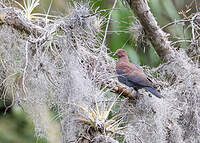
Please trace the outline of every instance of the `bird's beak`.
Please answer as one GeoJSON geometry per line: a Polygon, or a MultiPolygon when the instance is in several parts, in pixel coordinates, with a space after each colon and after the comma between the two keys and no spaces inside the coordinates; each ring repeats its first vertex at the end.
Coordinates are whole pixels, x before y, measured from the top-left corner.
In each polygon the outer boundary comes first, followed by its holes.
{"type": "Polygon", "coordinates": [[[113,56],[117,56],[117,55],[116,51],[113,55],[113,56]]]}

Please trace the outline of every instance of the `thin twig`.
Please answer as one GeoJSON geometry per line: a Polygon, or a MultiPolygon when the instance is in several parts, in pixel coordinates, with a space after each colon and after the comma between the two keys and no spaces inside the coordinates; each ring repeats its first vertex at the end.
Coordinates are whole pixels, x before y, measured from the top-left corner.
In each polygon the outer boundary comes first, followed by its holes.
{"type": "Polygon", "coordinates": [[[195,29],[194,25],[194,21],[196,17],[197,16],[193,16],[192,19],[191,23],[192,31],[192,40],[195,40],[195,34],[194,29],[195,29]]]}
{"type": "Polygon", "coordinates": [[[196,0],[194,0],[195,2],[196,11],[198,12],[199,11],[198,6],[198,4],[196,0]]]}
{"type": "Polygon", "coordinates": [[[177,24],[186,22],[191,21],[191,19],[187,19],[185,20],[177,20],[167,24],[161,28],[162,30],[170,26],[175,25],[177,24]]]}
{"type": "Polygon", "coordinates": [[[170,45],[174,45],[178,43],[184,43],[182,42],[192,43],[192,40],[180,40],[170,43],[170,45]]]}
{"type": "Polygon", "coordinates": [[[26,59],[25,66],[23,74],[22,83],[22,87],[23,91],[25,94],[26,96],[26,92],[25,81],[26,75],[26,71],[28,67],[29,60],[28,59],[28,45],[29,43],[27,39],[25,47],[26,53],[26,59]]]}
{"type": "MultiPolygon", "coordinates": [[[[94,75],[95,75],[97,71],[96,70],[99,65],[100,61],[100,58],[102,58],[103,48],[105,48],[105,43],[107,35],[107,33],[110,21],[113,10],[115,8],[117,1],[118,0],[114,0],[116,1],[114,3],[111,11],[108,18],[106,27],[105,32],[104,38],[102,43],[100,47],[100,51],[98,57],[97,58],[97,62],[95,66],[93,71],[94,75]]],[[[107,52],[106,50],[105,52],[107,52]]]]}
{"type": "Polygon", "coordinates": [[[53,1],[54,0],[51,0],[47,13],[45,17],[45,20],[47,26],[48,18],[50,11],[53,1]]]}
{"type": "MultiPolygon", "coordinates": [[[[106,37],[107,37],[107,33],[110,21],[113,10],[115,8],[117,1],[118,0],[115,0],[114,5],[113,3],[113,7],[109,15],[106,27],[105,32],[104,38],[102,44],[103,45],[105,45],[106,37]]],[[[102,47],[102,46],[101,45],[101,47],[102,47]]]]}
{"type": "Polygon", "coordinates": [[[94,16],[102,12],[110,11],[115,10],[119,10],[119,7],[118,9],[114,8],[112,9],[107,9],[99,10],[98,12],[91,14],[83,16],[80,17],[85,18],[86,18],[94,16]]]}

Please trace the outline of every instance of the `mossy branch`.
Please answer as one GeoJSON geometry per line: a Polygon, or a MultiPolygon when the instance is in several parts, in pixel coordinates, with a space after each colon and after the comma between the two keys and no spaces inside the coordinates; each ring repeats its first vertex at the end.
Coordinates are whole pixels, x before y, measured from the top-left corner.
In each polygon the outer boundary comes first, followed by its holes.
{"type": "Polygon", "coordinates": [[[154,47],[154,48],[159,56],[163,61],[172,61],[175,57],[175,51],[172,49],[174,48],[170,46],[170,41],[168,41],[168,34],[166,33],[159,27],[155,18],[150,10],[149,6],[148,5],[148,1],[146,0],[131,0],[129,3],[130,7],[134,12],[137,16],[146,34],[154,47]]]}
{"type": "MultiPolygon", "coordinates": [[[[12,26],[17,30],[21,31],[25,31],[28,34],[32,34],[35,36],[40,37],[38,36],[43,37],[42,40],[48,39],[48,35],[44,28],[40,25],[36,25],[33,21],[30,20],[25,17],[22,11],[16,8],[11,7],[7,7],[1,3],[0,4],[0,23],[12,26]],[[45,37],[47,38],[44,38],[45,37]]],[[[131,99],[136,99],[136,95],[132,93],[132,90],[128,87],[120,83],[119,83],[117,79],[108,79],[107,81],[103,82],[107,87],[112,89],[111,91],[115,93],[120,94],[125,97],[127,98],[127,97],[131,99]]],[[[94,55],[92,53],[88,53],[90,54],[89,59],[90,57],[90,61],[98,60],[98,58],[94,55]]],[[[53,30],[51,33],[57,31],[60,27],[60,25],[57,25],[53,30]]],[[[109,69],[113,70],[115,67],[112,65],[106,68],[109,69]]],[[[67,27],[70,27],[70,25],[67,25],[67,27]]],[[[32,42],[36,42],[34,41],[29,41],[32,42]]],[[[61,22],[60,22],[61,24],[63,23],[61,22]]],[[[86,52],[85,54],[87,54],[86,52]]]]}
{"type": "Polygon", "coordinates": [[[0,6],[1,4],[0,9],[0,24],[5,24],[10,25],[17,29],[17,30],[24,31],[29,34],[38,35],[38,36],[42,34],[44,31],[44,29],[42,27],[35,24],[34,25],[32,21],[27,19],[24,15],[21,10],[11,7],[2,7],[1,3],[0,6]]]}

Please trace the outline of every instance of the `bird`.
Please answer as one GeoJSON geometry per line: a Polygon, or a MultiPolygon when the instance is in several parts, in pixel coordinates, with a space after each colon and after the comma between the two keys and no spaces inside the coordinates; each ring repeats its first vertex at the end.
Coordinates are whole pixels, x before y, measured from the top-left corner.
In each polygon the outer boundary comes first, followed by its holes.
{"type": "Polygon", "coordinates": [[[139,89],[143,88],[145,89],[157,97],[160,98],[162,97],[160,93],[156,90],[155,85],[145,74],[142,69],[137,67],[137,66],[133,64],[129,61],[128,56],[125,50],[123,49],[119,49],[115,52],[114,56],[117,56],[118,58],[116,65],[116,73],[119,75],[117,76],[119,81],[120,82],[128,86],[134,88],[137,93],[139,89]]]}

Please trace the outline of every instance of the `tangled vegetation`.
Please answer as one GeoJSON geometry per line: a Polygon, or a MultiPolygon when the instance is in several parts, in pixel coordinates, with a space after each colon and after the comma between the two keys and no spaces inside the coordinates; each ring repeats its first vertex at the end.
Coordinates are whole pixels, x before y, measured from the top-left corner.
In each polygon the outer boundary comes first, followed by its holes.
{"type": "Polygon", "coordinates": [[[181,14],[186,17],[182,20],[176,21],[160,29],[148,6],[148,2],[144,0],[124,1],[129,9],[134,11],[138,18],[130,28],[130,32],[137,32],[135,39],[146,39],[145,44],[151,43],[159,56],[164,63],[154,69],[146,68],[146,72],[159,86],[160,93],[166,98],[158,99],[150,96],[143,89],[140,96],[136,98],[134,92],[124,85],[118,82],[115,70],[115,61],[110,55],[106,42],[109,24],[111,20],[112,12],[115,8],[117,0],[115,0],[112,9],[106,10],[93,11],[89,2],[83,2],[79,3],[74,1],[69,4],[70,12],[64,17],[52,16],[48,14],[33,13],[34,9],[39,5],[39,0],[24,0],[24,5],[16,2],[20,9],[13,6],[7,3],[0,2],[0,94],[0,98],[4,103],[6,110],[5,112],[15,104],[21,107],[29,116],[33,121],[37,137],[44,137],[51,143],[59,142],[66,143],[72,142],[97,143],[116,143],[121,142],[134,143],[164,143],[173,142],[196,143],[200,141],[199,134],[200,124],[199,126],[200,117],[199,99],[200,91],[199,50],[199,13],[194,13],[188,16],[183,10],[181,14]],[[173,42],[169,41],[170,36],[163,31],[167,26],[170,26],[184,22],[187,26],[187,30],[191,31],[190,41],[177,40],[173,42]],[[187,49],[176,48],[176,44],[187,41],[189,44],[187,49]],[[101,12],[109,11],[108,18],[102,17],[101,12]],[[105,31],[102,31],[101,25],[105,25],[105,31]],[[143,11],[148,11],[145,16],[143,11]],[[52,118],[52,110],[55,114],[52,118]],[[7,100],[12,102],[8,105],[7,100]],[[119,95],[120,97],[114,98],[119,95]]]}

